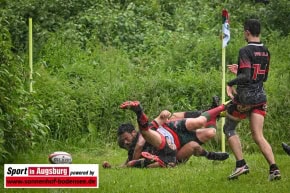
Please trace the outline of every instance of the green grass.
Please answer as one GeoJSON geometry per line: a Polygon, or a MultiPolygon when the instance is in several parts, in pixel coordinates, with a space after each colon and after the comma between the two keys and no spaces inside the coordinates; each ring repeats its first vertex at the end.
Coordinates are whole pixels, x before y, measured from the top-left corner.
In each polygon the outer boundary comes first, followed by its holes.
{"type": "MultiPolygon", "coordinates": [[[[242,193],[246,192],[251,193],[268,193],[272,192],[285,193],[290,191],[290,172],[289,165],[290,157],[285,154],[281,155],[276,155],[276,159],[282,174],[282,180],[273,182],[268,182],[268,165],[260,153],[255,154],[246,154],[245,157],[250,167],[250,173],[239,178],[240,180],[228,181],[227,177],[233,169],[235,161],[232,154],[228,160],[221,162],[217,162],[209,161],[204,158],[193,157],[185,164],[175,168],[161,169],[163,168],[150,169],[124,168],[114,167],[110,169],[104,169],[100,166],[99,175],[99,189],[6,189],[0,190],[0,192],[10,193],[27,192],[37,192],[62,193],[71,192],[75,193],[80,192],[124,193],[178,193],[191,193],[195,192],[202,193],[242,193]]],[[[108,160],[113,165],[118,166],[126,159],[126,152],[117,148],[108,146],[104,148],[80,148],[72,147],[61,149],[71,153],[73,157],[73,163],[82,164],[101,164],[104,160],[108,160]]],[[[37,150],[33,152],[20,155],[14,163],[25,164],[23,163],[44,164],[48,163],[47,157],[49,153],[58,150],[53,147],[47,146],[41,150],[37,150]]],[[[3,166],[1,166],[1,173],[3,173],[3,166]]],[[[3,178],[1,182],[3,185],[3,178]]]]}

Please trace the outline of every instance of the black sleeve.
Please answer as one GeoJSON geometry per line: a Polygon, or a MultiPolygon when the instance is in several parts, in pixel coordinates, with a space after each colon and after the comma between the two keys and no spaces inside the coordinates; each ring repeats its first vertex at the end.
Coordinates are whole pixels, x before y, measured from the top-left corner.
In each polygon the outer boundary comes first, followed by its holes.
{"type": "Polygon", "coordinates": [[[251,71],[251,64],[250,53],[245,49],[240,49],[239,53],[238,62],[238,68],[237,77],[234,79],[228,82],[227,85],[230,86],[242,84],[246,84],[250,83],[252,78],[251,71]]]}
{"type": "Polygon", "coordinates": [[[263,82],[266,82],[268,77],[269,70],[270,62],[270,53],[268,50],[268,63],[266,68],[266,72],[264,77],[263,82]]]}
{"type": "Polygon", "coordinates": [[[184,113],[184,118],[195,118],[199,117],[202,113],[202,111],[188,111],[184,113]]]}
{"type": "Polygon", "coordinates": [[[246,68],[241,70],[239,71],[241,71],[239,75],[234,79],[228,82],[227,85],[230,86],[236,85],[239,84],[245,84],[250,83],[251,79],[251,70],[250,68],[246,68]]]}

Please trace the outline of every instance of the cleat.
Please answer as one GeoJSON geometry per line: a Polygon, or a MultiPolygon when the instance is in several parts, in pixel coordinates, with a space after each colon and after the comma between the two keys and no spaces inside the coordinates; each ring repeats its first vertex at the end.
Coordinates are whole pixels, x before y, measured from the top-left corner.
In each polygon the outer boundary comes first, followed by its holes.
{"type": "Polygon", "coordinates": [[[144,159],[139,159],[137,160],[132,160],[127,163],[128,168],[129,167],[133,167],[142,168],[144,167],[144,159]]]}
{"type": "Polygon", "coordinates": [[[283,142],[282,145],[283,150],[289,155],[290,155],[290,146],[283,142]]]}
{"type": "Polygon", "coordinates": [[[142,109],[141,105],[139,101],[127,101],[123,103],[120,105],[121,110],[122,109],[129,109],[135,112],[139,112],[143,110],[142,109]]]}
{"type": "Polygon", "coordinates": [[[212,102],[211,109],[219,106],[220,102],[220,98],[217,96],[213,96],[212,98],[212,102]]]}
{"type": "Polygon", "coordinates": [[[269,177],[269,181],[280,180],[281,179],[281,175],[279,170],[273,170],[275,171],[270,171],[269,177]]]}
{"type": "Polygon", "coordinates": [[[127,109],[131,110],[136,113],[137,117],[137,121],[139,126],[139,129],[144,130],[148,130],[148,119],[146,115],[145,113],[144,115],[140,102],[138,101],[127,101],[123,103],[120,106],[121,109],[127,109]]]}
{"type": "Polygon", "coordinates": [[[205,157],[209,160],[216,160],[221,161],[225,160],[229,158],[229,154],[225,152],[209,152],[209,154],[205,157]]]}
{"type": "Polygon", "coordinates": [[[161,167],[166,167],[166,165],[159,157],[148,152],[141,152],[141,155],[145,158],[151,161],[158,162],[161,167]]]}
{"type": "Polygon", "coordinates": [[[155,162],[147,159],[139,159],[137,160],[132,160],[127,163],[128,167],[131,167],[142,168],[146,167],[151,164],[155,162]]]}
{"type": "Polygon", "coordinates": [[[239,176],[243,174],[248,174],[249,172],[249,167],[247,165],[243,165],[245,166],[235,168],[235,169],[232,174],[228,177],[228,180],[231,180],[238,179],[239,176]]]}

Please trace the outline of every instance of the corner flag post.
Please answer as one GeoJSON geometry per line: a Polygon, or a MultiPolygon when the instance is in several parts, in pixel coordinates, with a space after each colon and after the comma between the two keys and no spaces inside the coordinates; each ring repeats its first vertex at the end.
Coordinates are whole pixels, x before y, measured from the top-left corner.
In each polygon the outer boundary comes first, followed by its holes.
{"type": "Polygon", "coordinates": [[[33,53],[32,38],[32,18],[29,18],[29,65],[30,69],[29,78],[30,84],[29,89],[30,87],[30,92],[33,92],[33,55],[32,51],[33,53]]]}
{"type": "MultiPolygon", "coordinates": [[[[226,9],[223,9],[222,12],[222,103],[225,103],[225,84],[226,86],[225,79],[225,74],[226,66],[225,62],[226,54],[226,47],[230,39],[229,19],[229,17],[228,13],[226,9]]],[[[223,127],[225,123],[225,119],[223,116],[221,119],[222,123],[221,124],[221,136],[222,152],[225,152],[225,136],[223,132],[223,127]]]]}

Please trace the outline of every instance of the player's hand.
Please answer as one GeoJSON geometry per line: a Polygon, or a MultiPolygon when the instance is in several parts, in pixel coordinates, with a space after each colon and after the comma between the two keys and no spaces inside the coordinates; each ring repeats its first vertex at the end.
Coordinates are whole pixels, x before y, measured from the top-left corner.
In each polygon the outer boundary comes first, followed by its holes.
{"type": "Polygon", "coordinates": [[[168,121],[171,116],[171,112],[168,111],[168,110],[164,110],[158,115],[159,116],[154,119],[159,126],[160,126],[168,121]]]}
{"type": "Polygon", "coordinates": [[[231,97],[229,98],[234,99],[234,95],[238,94],[237,93],[235,88],[231,86],[226,85],[228,86],[227,87],[226,90],[227,88],[227,93],[228,97],[231,97]]]}
{"type": "Polygon", "coordinates": [[[237,74],[238,66],[237,64],[231,64],[226,66],[228,67],[228,70],[231,70],[229,71],[235,74],[237,74]]]}
{"type": "Polygon", "coordinates": [[[169,110],[164,110],[159,114],[161,115],[159,115],[162,120],[168,120],[171,116],[171,112],[167,111],[169,110]]]}

